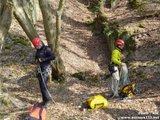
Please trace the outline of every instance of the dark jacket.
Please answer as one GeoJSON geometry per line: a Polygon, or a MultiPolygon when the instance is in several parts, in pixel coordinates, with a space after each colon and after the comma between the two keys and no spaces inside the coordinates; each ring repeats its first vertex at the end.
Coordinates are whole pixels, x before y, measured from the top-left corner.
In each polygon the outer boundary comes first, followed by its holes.
{"type": "Polygon", "coordinates": [[[39,62],[40,64],[41,69],[43,70],[49,65],[50,65],[51,60],[54,60],[55,59],[55,55],[54,54],[48,46],[44,46],[44,44],[41,49],[37,49],[36,55],[35,56],[36,60],[39,60],[39,58],[43,61],[39,62]]]}

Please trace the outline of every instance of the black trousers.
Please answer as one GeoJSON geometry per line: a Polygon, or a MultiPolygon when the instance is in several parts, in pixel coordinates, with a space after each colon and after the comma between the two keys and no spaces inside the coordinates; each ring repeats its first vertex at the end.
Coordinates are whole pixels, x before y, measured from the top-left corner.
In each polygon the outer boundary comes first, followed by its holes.
{"type": "Polygon", "coordinates": [[[44,104],[48,103],[51,97],[49,92],[47,83],[48,81],[48,76],[49,78],[48,72],[44,70],[44,71],[41,72],[43,73],[38,73],[38,76],[39,84],[42,96],[43,104],[44,104]]]}

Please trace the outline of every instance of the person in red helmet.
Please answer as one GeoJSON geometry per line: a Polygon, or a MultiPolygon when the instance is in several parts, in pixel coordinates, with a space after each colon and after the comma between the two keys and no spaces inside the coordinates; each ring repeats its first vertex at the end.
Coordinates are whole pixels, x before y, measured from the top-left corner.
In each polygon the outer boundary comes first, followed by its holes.
{"type": "Polygon", "coordinates": [[[112,76],[112,80],[110,88],[111,95],[110,95],[112,98],[117,97],[119,97],[119,93],[118,92],[119,88],[121,88],[126,85],[130,83],[128,77],[128,72],[127,65],[123,62],[121,61],[125,58],[123,54],[122,55],[122,51],[125,45],[125,42],[121,39],[117,39],[119,40],[116,40],[115,44],[116,48],[112,51],[111,62],[112,68],[110,70],[112,76]]]}
{"type": "Polygon", "coordinates": [[[39,37],[35,37],[32,41],[33,46],[37,49],[40,49],[42,47],[42,43],[39,37]]]}
{"type": "Polygon", "coordinates": [[[42,104],[45,105],[48,103],[51,98],[51,95],[48,89],[47,83],[50,77],[52,72],[52,68],[50,62],[55,59],[55,55],[54,54],[49,47],[44,45],[45,44],[41,41],[40,37],[35,37],[32,41],[33,46],[35,47],[37,51],[36,50],[35,58],[39,65],[38,68],[38,74],[37,76],[39,81],[40,89],[42,94],[42,98],[43,100],[42,104]]]}

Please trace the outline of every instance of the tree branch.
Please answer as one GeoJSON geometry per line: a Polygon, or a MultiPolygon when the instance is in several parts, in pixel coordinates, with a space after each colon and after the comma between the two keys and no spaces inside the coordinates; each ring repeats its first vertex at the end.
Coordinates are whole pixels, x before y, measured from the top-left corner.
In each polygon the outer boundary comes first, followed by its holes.
{"type": "Polygon", "coordinates": [[[20,3],[16,0],[13,0],[15,11],[14,10],[14,15],[17,20],[23,29],[25,33],[26,33],[30,40],[34,39],[33,38],[38,36],[38,34],[32,23],[23,9],[21,5],[20,7],[20,3]]]}
{"type": "Polygon", "coordinates": [[[55,51],[58,50],[59,46],[59,43],[61,35],[61,18],[64,7],[65,0],[60,0],[58,10],[57,8],[56,17],[56,34],[55,47],[55,51]]]}

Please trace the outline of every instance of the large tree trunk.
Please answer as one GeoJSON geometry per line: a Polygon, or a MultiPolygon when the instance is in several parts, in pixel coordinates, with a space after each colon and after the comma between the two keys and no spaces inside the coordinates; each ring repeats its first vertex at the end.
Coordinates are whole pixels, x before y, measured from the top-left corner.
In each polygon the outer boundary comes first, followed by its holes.
{"type": "Polygon", "coordinates": [[[56,60],[51,63],[53,67],[53,79],[58,79],[62,80],[65,79],[65,68],[62,60],[59,53],[59,44],[61,28],[61,15],[63,11],[64,1],[65,0],[60,0],[59,5],[58,12],[57,10],[56,32],[56,36],[54,33],[55,29],[54,28],[53,17],[51,13],[51,9],[49,5],[48,1],[44,0],[39,0],[39,2],[42,13],[44,25],[46,37],[48,42],[48,44],[51,48],[53,52],[54,52],[56,56],[56,60]]]}
{"type": "Polygon", "coordinates": [[[38,34],[33,24],[24,10],[22,5],[22,1],[20,0],[12,0],[14,5],[15,11],[14,10],[14,15],[17,20],[23,29],[25,33],[26,33],[30,40],[34,39],[33,38],[38,36],[38,34]]]}
{"type": "Polygon", "coordinates": [[[5,37],[10,27],[12,19],[12,7],[11,2],[12,1],[8,0],[3,1],[5,0],[0,0],[0,53],[2,50],[3,46],[5,37]]]}

